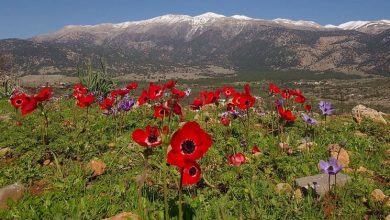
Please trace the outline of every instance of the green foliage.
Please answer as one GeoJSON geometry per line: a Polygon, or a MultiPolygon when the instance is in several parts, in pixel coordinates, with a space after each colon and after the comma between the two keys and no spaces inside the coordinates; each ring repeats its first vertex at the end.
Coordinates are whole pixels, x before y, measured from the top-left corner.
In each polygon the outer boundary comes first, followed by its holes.
{"type": "Polygon", "coordinates": [[[106,95],[104,94],[106,94],[113,89],[115,85],[110,75],[107,71],[107,69],[102,59],[100,59],[99,66],[99,68],[94,68],[92,63],[93,62],[89,61],[85,63],[85,67],[83,69],[79,68],[77,73],[79,77],[82,84],[86,86],[89,90],[90,91],[98,92],[98,94],[106,95]]]}

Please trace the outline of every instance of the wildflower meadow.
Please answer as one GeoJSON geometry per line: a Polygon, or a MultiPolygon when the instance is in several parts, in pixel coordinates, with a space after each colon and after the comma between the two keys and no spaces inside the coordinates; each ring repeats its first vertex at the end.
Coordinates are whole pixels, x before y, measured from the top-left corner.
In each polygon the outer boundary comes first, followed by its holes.
{"type": "Polygon", "coordinates": [[[390,210],[390,162],[390,127],[365,118],[361,123],[354,122],[350,114],[341,114],[331,102],[307,95],[298,88],[288,88],[269,81],[266,88],[253,83],[224,84],[204,89],[186,86],[178,81],[170,80],[165,82],[138,83],[134,81],[116,89],[112,85],[103,87],[83,81],[64,90],[47,87],[36,89],[15,88],[9,98],[0,100],[0,186],[18,183],[23,184],[22,195],[9,198],[0,210],[0,219],[251,219],[385,219],[390,210]],[[326,180],[323,185],[303,187],[296,183],[297,179],[321,174],[326,180]],[[324,194],[319,194],[315,187],[324,187],[324,194]]]}

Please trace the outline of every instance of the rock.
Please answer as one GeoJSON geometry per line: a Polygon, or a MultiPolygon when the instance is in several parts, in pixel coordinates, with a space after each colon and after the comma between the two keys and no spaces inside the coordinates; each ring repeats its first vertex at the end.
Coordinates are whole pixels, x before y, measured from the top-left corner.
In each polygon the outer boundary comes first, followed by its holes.
{"type": "Polygon", "coordinates": [[[112,142],[108,144],[108,148],[112,150],[115,149],[116,145],[116,144],[112,142]]]}
{"type": "Polygon", "coordinates": [[[344,168],[348,167],[349,163],[350,163],[349,156],[347,152],[344,148],[342,148],[337,144],[330,144],[328,147],[328,149],[330,153],[331,157],[338,159],[338,162],[343,165],[344,168]]]}
{"type": "Polygon", "coordinates": [[[290,193],[294,190],[293,189],[288,183],[278,183],[276,186],[276,192],[280,194],[283,194],[290,193]]]}
{"type": "Polygon", "coordinates": [[[303,143],[297,147],[297,150],[301,152],[306,151],[308,151],[312,149],[316,146],[316,143],[312,142],[306,142],[308,143],[303,143]]]}
{"type": "Polygon", "coordinates": [[[0,158],[5,156],[12,151],[11,150],[9,147],[7,147],[5,148],[0,149],[0,158]]]}
{"type": "Polygon", "coordinates": [[[303,194],[301,190],[302,189],[296,189],[293,194],[293,197],[297,200],[301,200],[303,198],[303,194]]]}
{"type": "Polygon", "coordinates": [[[374,171],[366,169],[365,167],[361,166],[356,170],[356,171],[360,173],[366,173],[372,176],[373,174],[374,176],[374,171]]]}
{"type": "Polygon", "coordinates": [[[93,172],[92,176],[94,177],[97,176],[101,175],[105,172],[106,164],[103,162],[99,160],[91,160],[89,164],[90,168],[93,172]]]}
{"type": "MultiPolygon", "coordinates": [[[[313,176],[303,177],[295,180],[295,184],[299,187],[305,192],[306,191],[310,188],[314,189],[317,194],[322,197],[323,196],[327,193],[329,189],[328,178],[329,176],[326,174],[319,174],[313,176]]],[[[347,182],[351,180],[352,179],[348,176],[344,174],[339,173],[338,175],[337,173],[337,186],[342,186],[346,184],[347,182]]],[[[334,176],[331,176],[330,183],[331,186],[335,184],[335,180],[334,176]]]]}
{"type": "Polygon", "coordinates": [[[50,164],[52,162],[48,159],[44,161],[43,164],[44,165],[46,166],[50,164]]]}
{"type": "Polygon", "coordinates": [[[20,199],[21,199],[24,193],[24,187],[22,184],[18,183],[14,183],[14,184],[6,186],[0,189],[0,209],[4,209],[8,208],[7,202],[9,201],[7,200],[11,200],[15,202],[16,202],[20,199]]]}
{"type": "Polygon", "coordinates": [[[390,208],[390,200],[389,197],[385,203],[385,206],[388,208],[390,208]]]}
{"type": "Polygon", "coordinates": [[[372,197],[373,201],[378,202],[382,202],[387,198],[385,194],[379,189],[374,189],[376,190],[373,190],[371,194],[371,199],[372,197]]]}
{"type": "Polygon", "coordinates": [[[354,120],[358,123],[359,123],[364,119],[362,118],[367,118],[372,120],[375,122],[382,124],[387,125],[387,121],[384,118],[382,113],[375,110],[367,107],[363,105],[356,105],[352,110],[352,116],[354,120]]]}
{"type": "Polygon", "coordinates": [[[390,220],[390,214],[386,216],[385,220],[390,220]]]}
{"type": "Polygon", "coordinates": [[[128,220],[126,219],[138,220],[139,218],[139,216],[133,213],[129,212],[123,212],[121,213],[116,215],[109,218],[103,219],[106,220],[128,220]]]}
{"type": "Polygon", "coordinates": [[[283,150],[286,149],[290,148],[289,147],[288,144],[284,143],[279,143],[279,148],[283,150]]]}

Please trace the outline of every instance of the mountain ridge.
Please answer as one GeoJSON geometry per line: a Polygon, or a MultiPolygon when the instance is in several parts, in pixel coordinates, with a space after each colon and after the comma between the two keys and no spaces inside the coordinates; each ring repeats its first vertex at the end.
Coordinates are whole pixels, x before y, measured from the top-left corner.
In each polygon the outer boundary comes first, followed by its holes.
{"type": "Polygon", "coordinates": [[[344,24],[345,29],[325,27],[310,21],[293,21],[285,19],[264,20],[251,18],[241,15],[226,16],[213,13],[206,13],[198,16],[178,15],[165,15],[143,21],[125,22],[115,24],[105,23],[97,25],[77,26],[66,26],[57,32],[41,35],[25,40],[0,40],[0,51],[12,58],[12,71],[22,76],[29,72],[33,74],[73,74],[76,66],[90,59],[98,59],[103,56],[107,61],[109,69],[117,75],[136,74],[162,74],[179,69],[185,71],[192,68],[201,69],[210,66],[232,70],[248,69],[253,70],[261,68],[276,70],[286,70],[291,69],[315,71],[335,71],[344,73],[390,75],[390,24],[385,20],[378,22],[355,22],[344,24]]]}

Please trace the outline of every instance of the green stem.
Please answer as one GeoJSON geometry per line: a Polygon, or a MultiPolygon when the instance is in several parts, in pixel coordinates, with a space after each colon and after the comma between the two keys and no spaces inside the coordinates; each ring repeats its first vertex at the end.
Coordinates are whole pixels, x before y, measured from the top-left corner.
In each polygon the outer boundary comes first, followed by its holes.
{"type": "Polygon", "coordinates": [[[249,134],[250,120],[250,113],[249,115],[250,112],[248,107],[247,110],[247,131],[246,135],[248,146],[249,144],[249,134]]]}
{"type": "Polygon", "coordinates": [[[183,216],[182,201],[182,189],[183,173],[183,168],[180,168],[180,175],[179,190],[179,202],[178,207],[179,205],[179,214],[178,218],[179,220],[183,220],[183,216]]]}
{"type": "Polygon", "coordinates": [[[167,178],[167,162],[166,164],[167,158],[167,150],[169,145],[167,143],[166,145],[164,144],[165,145],[163,149],[165,154],[165,157],[163,163],[163,176],[164,182],[163,186],[164,196],[164,201],[165,219],[168,220],[169,218],[169,212],[168,199],[168,195],[167,178]]]}

